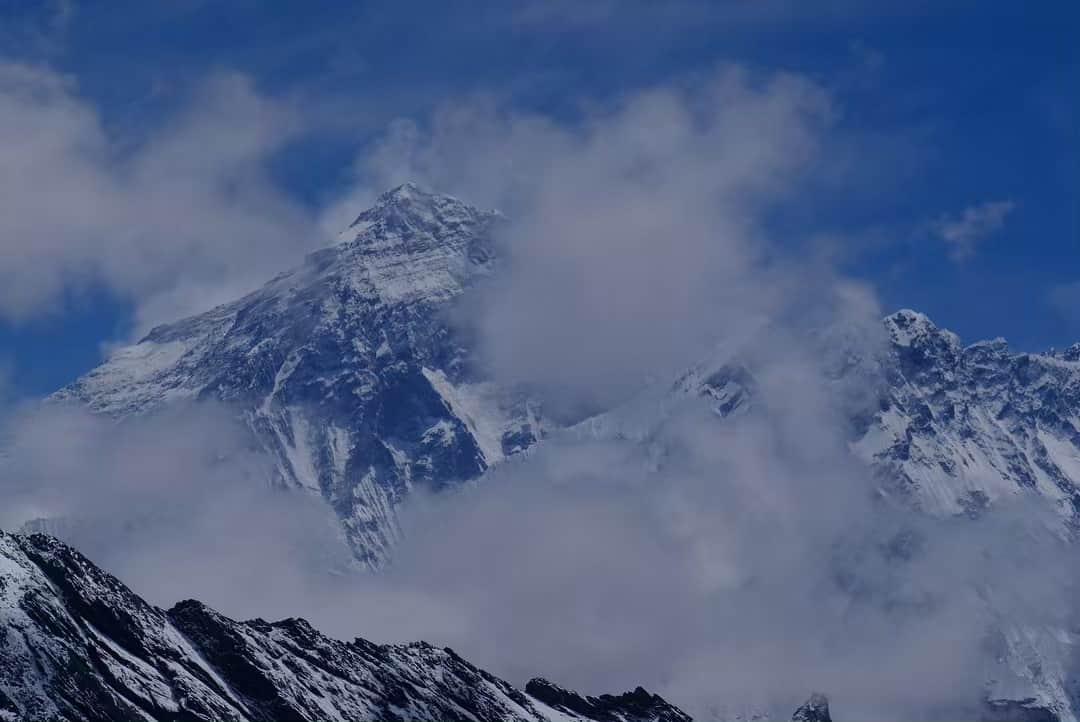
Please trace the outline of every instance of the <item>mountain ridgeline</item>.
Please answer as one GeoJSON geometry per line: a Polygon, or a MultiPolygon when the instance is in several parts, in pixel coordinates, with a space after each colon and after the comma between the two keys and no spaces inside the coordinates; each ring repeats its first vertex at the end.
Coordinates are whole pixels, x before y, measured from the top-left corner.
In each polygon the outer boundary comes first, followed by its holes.
{"type": "Polygon", "coordinates": [[[359,638],[347,643],[326,637],[302,619],[236,622],[191,599],[166,610],[153,607],[76,551],[46,534],[23,536],[0,533],[0,720],[11,722],[54,720],[113,722],[125,720],[311,722],[331,720],[567,722],[571,720],[602,722],[687,722],[691,718],[661,698],[642,689],[616,696],[584,697],[543,680],[531,681],[524,692],[465,661],[451,650],[425,644],[377,645],[359,638]]]}
{"type": "MultiPolygon", "coordinates": [[[[315,495],[332,508],[358,564],[374,570],[386,565],[400,534],[399,507],[418,487],[438,492],[481,477],[486,470],[558,433],[625,433],[617,408],[563,431],[536,399],[484,375],[468,338],[448,320],[466,291],[499,270],[499,215],[407,184],[385,193],[329,246],[249,295],[199,315],[157,328],[51,398],[117,419],[136,419],[182,404],[208,400],[228,405],[274,464],[269,484],[315,495]]],[[[0,592],[21,621],[5,624],[7,669],[0,698],[0,717],[204,719],[684,719],[682,713],[641,690],[619,697],[584,698],[538,679],[520,692],[447,652],[422,645],[391,647],[327,640],[301,621],[235,623],[192,601],[166,611],[152,608],[69,549],[47,538],[7,536],[0,592]]],[[[1056,534],[1071,543],[1080,520],[1080,345],[1045,353],[1017,353],[1001,339],[967,345],[916,311],[902,310],[883,319],[882,344],[865,347],[832,343],[828,375],[837,399],[857,394],[863,401],[850,412],[848,447],[879,496],[930,516],[978,518],[1001,501],[1022,496],[1050,512],[1056,534]]],[[[1007,655],[1031,694],[990,704],[988,719],[1078,718],[1079,687],[1042,647],[1019,637],[1007,655]]],[[[754,364],[720,357],[702,363],[660,391],[673,397],[698,396],[727,424],[759,403],[754,364]]],[[[828,705],[816,697],[799,710],[800,719],[829,719],[828,705]]],[[[1047,631],[1062,656],[1078,643],[1073,630],[1047,631]]]]}
{"type": "MultiPolygon", "coordinates": [[[[233,405],[258,443],[275,461],[274,483],[319,494],[337,513],[356,558],[371,568],[384,564],[398,535],[397,508],[417,485],[437,490],[479,477],[487,468],[530,447],[556,428],[536,399],[483,376],[466,341],[447,319],[452,306],[475,281],[497,272],[499,257],[492,237],[502,216],[407,184],[385,193],[327,248],[243,298],[200,315],[156,328],[53,397],[122,419],[152,413],[173,404],[210,399],[233,405]]],[[[869,466],[882,491],[931,514],[975,513],[997,499],[1027,491],[1042,497],[1071,526],[1080,509],[1080,345],[1047,354],[1013,353],[1001,339],[967,346],[917,312],[904,310],[883,319],[889,343],[871,354],[856,349],[834,372],[839,395],[845,385],[873,389],[875,406],[852,417],[851,448],[869,466]]],[[[725,360],[690,372],[671,393],[691,391],[715,398],[720,417],[751,402],[754,370],[725,360]]]]}
{"type": "Polygon", "coordinates": [[[527,398],[510,394],[474,376],[469,353],[446,322],[446,309],[473,281],[492,272],[495,261],[490,235],[500,216],[406,185],[387,193],[352,224],[338,244],[311,254],[302,266],[276,278],[251,295],[198,316],[153,329],[139,344],[119,350],[107,362],[56,395],[56,399],[78,401],[93,411],[120,418],[149,414],[171,404],[210,399],[231,405],[243,417],[257,444],[275,460],[275,484],[320,494],[337,514],[356,558],[366,566],[381,567],[399,533],[396,509],[416,485],[435,490],[480,476],[488,466],[536,441],[542,426],[527,398]]]}

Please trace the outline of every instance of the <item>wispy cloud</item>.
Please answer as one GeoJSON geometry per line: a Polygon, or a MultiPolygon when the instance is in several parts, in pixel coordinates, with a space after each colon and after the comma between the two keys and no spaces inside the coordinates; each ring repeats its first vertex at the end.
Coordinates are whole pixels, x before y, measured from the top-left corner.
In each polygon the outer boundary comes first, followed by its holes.
{"type": "Polygon", "coordinates": [[[948,245],[951,259],[959,264],[973,257],[979,244],[988,237],[1001,230],[1007,218],[1017,208],[1014,200],[998,200],[984,203],[966,208],[958,215],[944,215],[932,224],[933,232],[948,245]]]}
{"type": "Polygon", "coordinates": [[[20,321],[54,309],[71,289],[100,287],[135,304],[140,322],[151,323],[220,302],[279,270],[319,237],[305,211],[284,193],[268,172],[268,161],[303,130],[303,121],[287,103],[262,95],[247,76],[223,71],[205,79],[178,112],[153,129],[133,148],[129,138],[116,138],[105,128],[97,108],[80,95],[75,81],[46,67],[0,62],[0,189],[0,316],[20,321]]]}
{"type": "MultiPolygon", "coordinates": [[[[449,645],[517,681],[542,671],[586,691],[646,683],[708,719],[792,709],[812,689],[825,688],[842,700],[852,719],[971,718],[956,706],[975,703],[982,692],[987,607],[975,591],[1005,578],[1000,611],[1035,628],[1061,614],[1065,588],[1044,572],[1064,569],[1052,552],[1025,542],[1008,519],[930,521],[874,500],[871,475],[847,451],[848,397],[831,382],[806,328],[838,327],[849,335],[881,330],[873,294],[821,267],[780,268],[765,218],[793,196],[830,155],[832,98],[810,79],[728,69],[695,85],[645,89],[573,122],[476,103],[444,108],[431,123],[403,124],[362,163],[377,187],[409,177],[507,212],[505,280],[480,290],[475,330],[496,378],[556,391],[565,403],[587,405],[632,396],[658,368],[661,395],[624,407],[605,423],[548,438],[533,454],[507,463],[458,493],[415,499],[405,515],[406,540],[387,573],[362,578],[324,574],[341,556],[323,507],[292,503],[309,497],[259,494],[260,460],[246,452],[251,440],[224,412],[197,406],[178,416],[122,424],[54,408],[18,424],[11,460],[0,478],[0,527],[40,515],[68,518],[67,535],[156,602],[199,595],[237,617],[307,614],[331,633],[397,641],[418,638],[449,645]],[[752,358],[759,393],[752,412],[730,425],[718,419],[701,396],[669,396],[671,377],[664,374],[714,343],[752,358]]],[[[167,170],[201,156],[184,145],[167,170]]]]}
{"type": "Polygon", "coordinates": [[[1046,299],[1050,307],[1061,317],[1071,324],[1075,324],[1080,328],[1080,280],[1061,284],[1052,287],[1048,292],[1046,299]]]}
{"type": "Polygon", "coordinates": [[[614,26],[648,27],[663,32],[705,24],[718,28],[736,28],[741,31],[749,28],[782,24],[798,21],[802,23],[831,24],[869,17],[894,16],[926,11],[929,4],[924,2],[903,3],[887,0],[871,4],[847,0],[826,0],[810,5],[790,0],[759,0],[752,2],[737,0],[671,0],[667,2],[650,2],[646,0],[596,0],[592,2],[575,2],[571,0],[518,0],[502,4],[512,25],[524,29],[547,31],[571,31],[603,28],[607,32],[614,26]]]}
{"type": "Polygon", "coordinates": [[[52,58],[65,53],[69,31],[78,14],[78,8],[74,0],[45,0],[39,3],[5,3],[0,12],[4,14],[4,21],[0,25],[0,45],[3,49],[0,56],[7,57],[16,57],[52,58]]]}
{"type": "MultiPolygon", "coordinates": [[[[592,107],[579,122],[562,123],[543,116],[513,112],[488,99],[450,105],[439,110],[428,132],[402,122],[363,163],[376,188],[411,179],[503,211],[516,222],[504,234],[510,263],[500,281],[499,298],[481,302],[470,318],[482,327],[483,354],[500,375],[574,399],[606,403],[637,387],[648,374],[662,373],[691,360],[718,328],[729,331],[755,324],[772,308],[777,286],[761,282],[756,267],[765,248],[755,237],[759,214],[792,194],[809,169],[824,158],[834,113],[831,98],[820,86],[803,77],[786,74],[756,74],[733,65],[689,86],[664,86],[629,94],[616,103],[592,107]]],[[[353,197],[370,196],[370,187],[361,187],[353,197]]]]}

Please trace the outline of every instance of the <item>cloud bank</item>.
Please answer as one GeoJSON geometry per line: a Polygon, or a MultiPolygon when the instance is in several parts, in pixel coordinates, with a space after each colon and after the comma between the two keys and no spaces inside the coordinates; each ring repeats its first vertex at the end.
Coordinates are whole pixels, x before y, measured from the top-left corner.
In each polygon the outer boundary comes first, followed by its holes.
{"type": "Polygon", "coordinates": [[[68,294],[99,287],[135,304],[140,328],[227,300],[287,265],[319,239],[306,212],[277,188],[266,171],[267,160],[302,130],[302,120],[289,105],[261,95],[246,76],[224,72],[208,78],[195,89],[186,105],[148,136],[133,144],[113,136],[91,103],[80,97],[74,80],[43,67],[0,62],[0,135],[9,140],[0,151],[0,316],[19,322],[59,308],[68,294]]]}
{"type": "MultiPolygon", "coordinates": [[[[762,235],[762,216],[799,191],[821,170],[833,115],[832,101],[818,85],[795,75],[759,75],[733,65],[681,85],[643,90],[606,105],[588,105],[573,123],[507,112],[489,98],[440,108],[426,131],[404,120],[359,165],[368,182],[345,201],[350,207],[380,188],[410,179],[504,212],[512,220],[501,239],[508,259],[493,287],[462,313],[477,334],[486,360],[500,379],[537,386],[556,404],[601,408],[631,393],[650,377],[665,377],[716,343],[719,334],[731,337],[755,327],[774,314],[796,273],[782,280],[771,245],[762,235]]],[[[799,274],[814,274],[818,269],[802,267],[799,274]]]]}
{"type": "Polygon", "coordinates": [[[115,422],[66,406],[24,407],[4,421],[4,455],[0,462],[0,528],[12,532],[24,526],[63,537],[156,602],[167,604],[202,593],[226,608],[240,609],[258,598],[276,599],[280,606],[302,607],[307,580],[347,566],[349,558],[332,512],[316,498],[269,488],[270,471],[267,460],[257,453],[250,435],[228,410],[211,405],[175,409],[149,419],[115,422]]]}
{"type": "Polygon", "coordinates": [[[0,528],[42,516],[58,519],[44,528],[65,537],[158,605],[196,596],[238,618],[304,616],[332,635],[396,642],[420,638],[446,645],[517,683],[539,674],[593,694],[645,684],[704,719],[787,714],[813,690],[829,691],[837,714],[854,719],[971,719],[988,680],[1007,677],[993,631],[998,618],[1007,630],[1068,628],[1073,564],[1057,540],[1039,531],[1039,509],[1002,507],[979,519],[934,520],[885,505],[875,495],[867,471],[846,454],[843,411],[812,357],[758,354],[756,411],[735,419],[719,420],[699,397],[686,397],[660,412],[647,403],[616,411],[605,433],[574,431],[550,439],[532,455],[496,468],[477,484],[453,493],[415,497],[404,515],[405,538],[389,571],[372,576],[348,572],[348,552],[325,505],[304,493],[267,490],[265,461],[247,450],[247,434],[226,411],[197,405],[154,420],[124,425],[60,408],[15,423],[0,489],[6,501],[0,528]]]}
{"type": "MultiPolygon", "coordinates": [[[[426,637],[517,681],[538,673],[591,693],[644,684],[703,717],[788,713],[815,688],[832,693],[836,715],[852,719],[969,718],[989,675],[1003,675],[986,643],[996,614],[1035,629],[1067,626],[1069,569],[1054,541],[1006,509],[978,520],[929,520],[887,505],[874,495],[872,478],[847,454],[847,424],[854,406],[874,401],[873,384],[847,391],[830,381],[834,363],[865,362],[872,381],[878,311],[872,292],[771,236],[769,220],[828,171],[836,115],[830,96],[806,78],[728,68],[681,85],[642,90],[611,104],[589,105],[572,121],[506,112],[491,98],[445,107],[428,123],[399,122],[358,166],[365,181],[346,202],[408,178],[506,212],[502,276],[465,300],[458,319],[496,380],[532,387],[567,418],[615,406],[605,423],[556,435],[529,457],[508,463],[456,493],[416,498],[405,512],[406,538],[390,571],[367,577],[341,573],[343,547],[321,507],[306,496],[265,491],[265,469],[227,410],[193,406],[159,420],[120,425],[59,408],[18,419],[2,481],[8,506],[0,526],[39,516],[73,518],[65,534],[143,594],[160,604],[195,595],[235,616],[306,616],[330,633],[392,642],[426,637]],[[759,388],[750,414],[722,422],[698,397],[668,399],[673,375],[703,358],[718,361],[734,356],[751,364],[759,388]]],[[[151,168],[185,168],[190,156],[181,142],[151,168]]],[[[209,172],[195,161],[190,178],[209,172]]]]}

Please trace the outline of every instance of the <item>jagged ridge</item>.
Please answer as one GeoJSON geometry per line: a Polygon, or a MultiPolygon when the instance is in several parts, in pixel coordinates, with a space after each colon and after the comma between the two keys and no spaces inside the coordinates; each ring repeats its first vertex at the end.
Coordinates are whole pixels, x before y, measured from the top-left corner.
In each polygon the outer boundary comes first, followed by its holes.
{"type": "Polygon", "coordinates": [[[524,692],[463,660],[452,651],[427,644],[379,645],[360,639],[345,643],[322,635],[302,619],[234,621],[193,600],[181,602],[168,611],[151,606],[76,551],[46,535],[20,536],[0,533],[0,720],[25,720],[333,720],[594,720],[598,722],[684,722],[689,717],[659,697],[640,689],[620,697],[602,696],[591,713],[589,708],[554,708],[536,689],[549,689],[550,683],[536,681],[524,692]]]}

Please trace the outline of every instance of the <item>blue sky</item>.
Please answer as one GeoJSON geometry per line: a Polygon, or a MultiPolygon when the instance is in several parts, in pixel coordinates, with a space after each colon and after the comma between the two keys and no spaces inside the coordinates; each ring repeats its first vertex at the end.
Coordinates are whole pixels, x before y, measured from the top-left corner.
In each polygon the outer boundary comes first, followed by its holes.
{"type": "MultiPolygon", "coordinates": [[[[221,212],[223,236],[246,232],[252,224],[236,214],[273,202],[275,228],[311,233],[300,218],[317,214],[355,181],[355,160],[399,117],[423,124],[439,105],[484,93],[511,110],[573,121],[584,102],[606,102],[643,87],[671,84],[732,61],[764,72],[787,71],[808,77],[828,91],[834,102],[838,132],[859,165],[854,181],[837,187],[827,178],[772,221],[778,236],[837,238],[836,264],[874,285],[885,308],[915,307],[968,340],[1001,335],[1020,349],[1036,350],[1080,340],[1080,97],[1079,11],[1071,3],[947,2],[646,2],[586,1],[357,3],[209,2],[0,3],[0,53],[4,62],[68,77],[57,111],[70,115],[69,101],[95,117],[75,131],[100,164],[126,164],[152,170],[166,154],[147,147],[181,148],[207,126],[228,145],[220,113],[200,112],[214,103],[246,112],[259,125],[251,152],[214,171],[226,193],[249,180],[262,190],[237,202],[200,199],[177,213],[221,212]],[[245,79],[205,92],[206,79],[224,74],[245,79]]],[[[163,272],[133,277],[120,263],[102,264],[69,253],[48,294],[25,294],[0,317],[0,364],[9,397],[44,395],[95,365],[107,344],[123,339],[140,325],[139,308],[163,272]]],[[[242,257],[215,258],[201,244],[200,284],[247,266],[242,257]]],[[[265,256],[267,268],[309,248],[310,238],[291,246],[284,230],[265,256]]],[[[97,236],[75,221],[64,227],[65,245],[99,243],[97,236]]],[[[25,190],[46,196],[57,184],[50,174],[39,190],[27,179],[25,190]]],[[[13,248],[24,242],[14,225],[0,244],[13,248]]]]}

